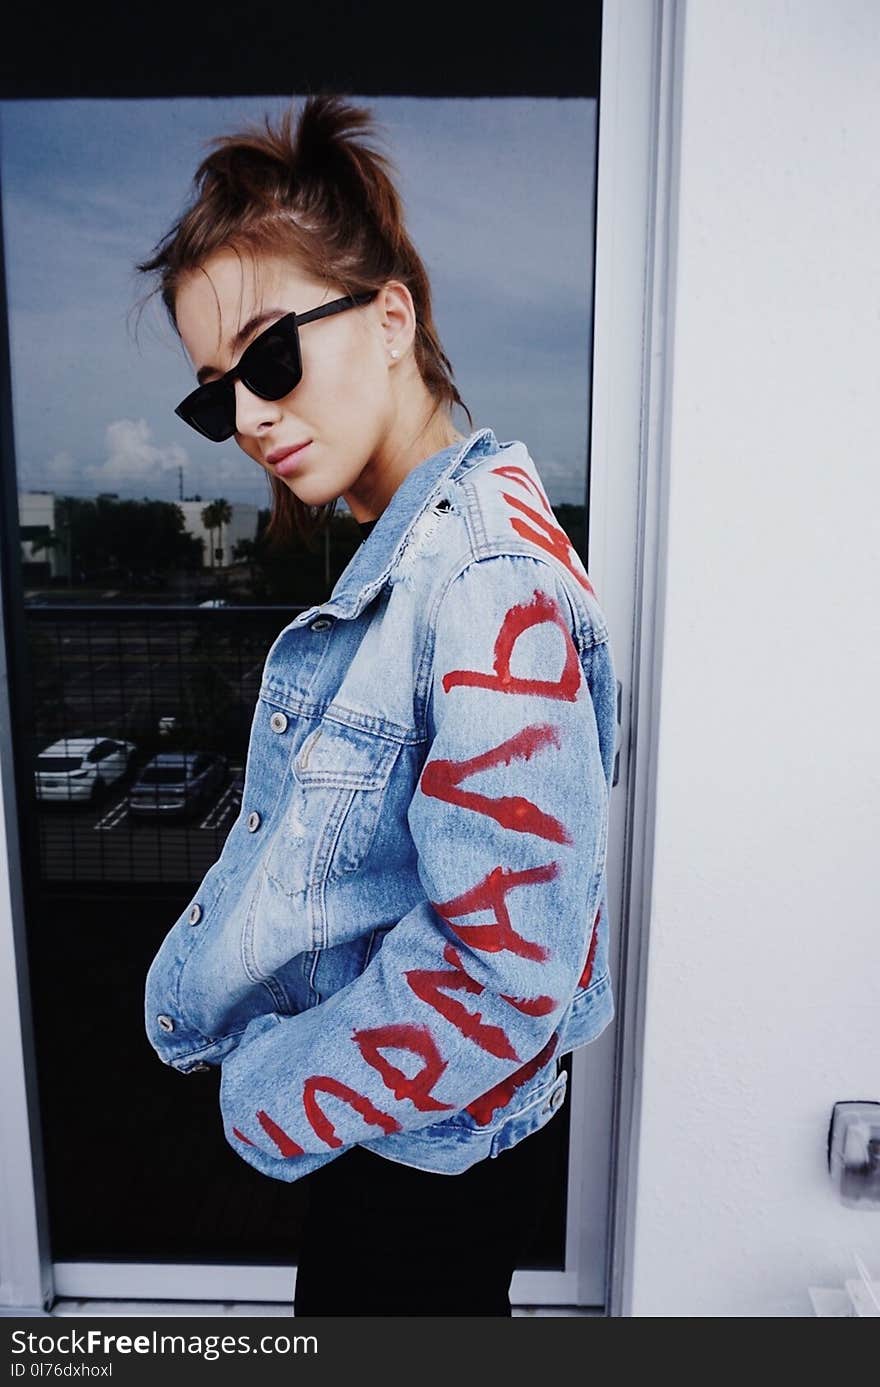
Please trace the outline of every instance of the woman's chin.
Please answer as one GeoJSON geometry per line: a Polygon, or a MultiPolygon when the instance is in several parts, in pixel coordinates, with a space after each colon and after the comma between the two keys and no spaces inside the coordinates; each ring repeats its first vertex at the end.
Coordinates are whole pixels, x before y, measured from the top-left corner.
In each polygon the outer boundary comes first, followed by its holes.
{"type": "Polygon", "coordinates": [[[306,506],[317,507],[327,504],[336,499],[339,493],[311,479],[307,483],[301,479],[284,479],[285,483],[297,498],[306,506]]]}

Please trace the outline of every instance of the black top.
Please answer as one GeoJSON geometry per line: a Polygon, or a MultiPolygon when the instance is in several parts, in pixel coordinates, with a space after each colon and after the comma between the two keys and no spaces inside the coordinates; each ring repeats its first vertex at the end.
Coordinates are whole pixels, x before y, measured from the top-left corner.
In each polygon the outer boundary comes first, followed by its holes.
{"type": "Polygon", "coordinates": [[[365,522],[357,522],[363,539],[367,537],[377,523],[377,519],[373,519],[365,522]]]}

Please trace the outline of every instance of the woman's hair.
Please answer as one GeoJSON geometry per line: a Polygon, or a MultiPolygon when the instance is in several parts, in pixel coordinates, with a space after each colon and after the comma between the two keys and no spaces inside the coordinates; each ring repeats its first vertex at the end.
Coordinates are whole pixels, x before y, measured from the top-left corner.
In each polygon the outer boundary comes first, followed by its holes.
{"type": "MultiPolygon", "coordinates": [[[[360,136],[375,131],[372,114],[334,94],[309,94],[292,129],[293,106],[286,107],[275,127],[264,114],[265,132],[259,124],[213,138],[194,176],[196,196],[146,260],[135,265],[136,271],[158,275],[158,284],[141,302],[141,307],[158,291],[176,333],[175,298],[182,278],[221,248],[252,255],[263,253],[290,256],[304,273],[341,285],[348,295],[379,289],[391,278],[405,283],[412,297],[416,319],[414,350],[417,367],[438,408],[461,405],[473,429],[472,418],[455,385],[453,369],[442,348],[434,323],[429,278],[406,229],[402,203],[391,177],[394,166],[388,157],[368,146],[360,136]]],[[[306,506],[280,479],[270,475],[273,510],[264,536],[272,543],[284,543],[297,531],[307,542],[333,515],[335,500],[320,506],[306,506]]]]}

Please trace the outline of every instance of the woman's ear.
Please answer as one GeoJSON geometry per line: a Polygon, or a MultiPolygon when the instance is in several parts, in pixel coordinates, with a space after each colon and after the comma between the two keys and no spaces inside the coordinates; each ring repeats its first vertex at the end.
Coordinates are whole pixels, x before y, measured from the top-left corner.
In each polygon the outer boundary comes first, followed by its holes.
{"type": "Polygon", "coordinates": [[[414,339],[416,326],[416,316],[410,290],[401,281],[391,280],[384,286],[377,300],[380,315],[379,319],[384,348],[391,357],[396,352],[395,360],[404,357],[411,347],[414,339]]]}

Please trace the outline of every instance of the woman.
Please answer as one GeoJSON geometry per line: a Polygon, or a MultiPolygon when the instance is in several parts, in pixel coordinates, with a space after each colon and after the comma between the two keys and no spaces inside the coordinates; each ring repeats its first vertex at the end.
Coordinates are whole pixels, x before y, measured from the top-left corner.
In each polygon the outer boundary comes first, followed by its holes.
{"type": "Polygon", "coordinates": [[[510,1314],[509,1280],[555,1179],[538,1133],[563,1103],[567,1076],[559,1057],[600,1034],[613,1017],[604,890],[607,814],[614,750],[616,686],[606,623],[584,568],[557,522],[525,445],[499,442],[490,428],[458,432],[449,413],[461,401],[434,326],[427,273],[408,235],[387,160],[364,141],[370,113],[324,94],[307,99],[297,121],[220,137],[198,169],[195,200],[140,270],[159,273],[162,299],[200,381],[175,412],[207,438],[234,441],[269,477],[273,502],[269,538],[314,533],[343,496],[365,537],[328,601],[293,618],[268,651],[250,738],[241,813],[191,903],[166,937],[146,979],[145,1028],[161,1059],[185,1073],[221,1066],[220,1105],[226,1139],[246,1162],[276,1180],[308,1180],[310,1203],[297,1270],[295,1314],[510,1314]]]}

